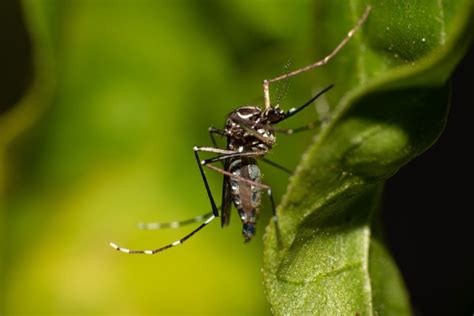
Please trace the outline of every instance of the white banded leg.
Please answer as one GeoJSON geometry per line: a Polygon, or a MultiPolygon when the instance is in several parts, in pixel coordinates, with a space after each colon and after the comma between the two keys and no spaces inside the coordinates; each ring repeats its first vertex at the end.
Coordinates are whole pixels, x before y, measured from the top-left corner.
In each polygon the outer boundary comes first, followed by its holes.
{"type": "Polygon", "coordinates": [[[219,161],[224,161],[231,158],[234,158],[239,157],[237,158],[246,157],[253,157],[251,158],[261,157],[267,154],[268,150],[261,150],[263,151],[259,151],[251,152],[253,151],[247,152],[236,152],[228,154],[221,155],[216,157],[200,161],[202,165],[205,165],[219,161]]]}
{"type": "Polygon", "coordinates": [[[161,222],[140,223],[137,225],[139,229],[146,230],[154,230],[172,228],[178,228],[182,226],[200,222],[209,217],[214,213],[210,212],[205,214],[201,215],[185,220],[160,223],[161,222]]]}
{"type": "Polygon", "coordinates": [[[202,147],[194,146],[193,150],[207,193],[213,210],[213,214],[217,217],[219,216],[217,208],[215,205],[215,202],[202,166],[205,166],[213,170],[225,175],[238,179],[251,185],[254,185],[265,189],[269,188],[266,185],[252,181],[231,173],[225,170],[210,165],[210,164],[219,161],[223,161],[235,157],[244,157],[242,156],[257,157],[263,155],[267,152],[266,151],[252,152],[240,152],[210,147],[202,147]],[[203,152],[207,152],[216,153],[220,153],[221,155],[210,159],[204,160],[200,160],[199,156],[199,152],[203,152]]]}
{"type": "Polygon", "coordinates": [[[122,247],[112,242],[109,243],[110,246],[116,250],[122,252],[129,254],[146,254],[150,255],[155,254],[162,251],[179,245],[183,243],[188,239],[207,225],[215,219],[215,216],[212,214],[207,220],[191,232],[180,239],[173,242],[167,245],[163,246],[159,248],[148,250],[134,250],[122,247]]]}
{"type": "Polygon", "coordinates": [[[201,152],[205,152],[214,153],[223,154],[225,155],[239,153],[236,151],[228,150],[224,149],[211,147],[199,146],[194,146],[193,149],[196,153],[197,151],[201,152]]]}
{"type": "MultiPolygon", "coordinates": [[[[220,161],[224,161],[236,157],[255,157],[264,156],[267,152],[266,150],[262,151],[250,152],[243,152],[227,151],[230,153],[224,153],[219,156],[205,160],[198,161],[202,173],[202,165],[212,170],[222,174],[238,180],[258,187],[262,189],[269,189],[269,186],[264,184],[252,181],[252,180],[241,177],[221,168],[216,167],[210,164],[220,161]]],[[[228,150],[222,150],[217,148],[201,147],[196,147],[195,145],[194,150],[197,159],[199,159],[198,152],[203,150],[203,148],[215,150],[220,150],[223,152],[228,150]]],[[[204,179],[206,184],[207,189],[207,181],[208,180],[204,179]]]]}

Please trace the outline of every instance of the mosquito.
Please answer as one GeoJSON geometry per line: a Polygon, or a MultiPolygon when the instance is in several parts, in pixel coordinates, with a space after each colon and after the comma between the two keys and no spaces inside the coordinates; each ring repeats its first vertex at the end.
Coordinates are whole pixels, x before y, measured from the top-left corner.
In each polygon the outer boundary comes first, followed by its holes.
{"type": "Polygon", "coordinates": [[[134,250],[118,246],[114,243],[110,243],[111,247],[118,251],[131,254],[155,254],[183,243],[210,223],[217,217],[221,217],[221,227],[229,225],[232,203],[237,210],[243,226],[242,231],[245,243],[250,241],[255,234],[261,198],[261,193],[265,190],[269,198],[273,213],[273,219],[277,221],[275,206],[271,187],[261,182],[262,176],[257,160],[262,161],[291,174],[291,171],[265,158],[276,141],[275,133],[281,133],[289,135],[314,128],[320,121],[316,121],[299,128],[281,128],[274,126],[292,117],[304,109],[333,87],[332,84],[323,89],[301,106],[285,111],[281,109],[278,104],[272,106],[270,98],[270,84],[281,81],[326,64],[343,48],[368,18],[371,9],[369,5],[359,20],[336,47],[324,58],[314,63],[268,80],[263,81],[264,107],[254,106],[242,106],[228,114],[224,128],[220,129],[212,127],[208,129],[214,147],[202,147],[196,146],[192,149],[212,208],[212,212],[187,220],[167,223],[157,223],[139,224],[139,228],[146,229],[177,228],[183,225],[198,222],[202,222],[199,226],[180,239],[161,247],[149,250],[134,250]],[[221,206],[217,207],[204,171],[204,167],[223,175],[222,201],[221,206]],[[227,138],[227,148],[219,148],[214,136],[227,138]],[[201,160],[200,153],[211,153],[217,155],[209,159],[201,160]],[[221,162],[222,166],[218,167],[213,164],[221,162]]]}

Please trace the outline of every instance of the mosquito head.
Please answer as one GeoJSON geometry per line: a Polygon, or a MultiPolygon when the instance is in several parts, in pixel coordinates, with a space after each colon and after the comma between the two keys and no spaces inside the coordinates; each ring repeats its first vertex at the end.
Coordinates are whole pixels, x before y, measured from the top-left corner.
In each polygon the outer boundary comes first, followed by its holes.
{"type": "Polygon", "coordinates": [[[249,242],[251,239],[255,234],[255,223],[247,222],[243,224],[242,234],[243,234],[245,241],[245,242],[249,242]]]}
{"type": "Polygon", "coordinates": [[[262,112],[262,119],[269,122],[271,124],[275,124],[283,120],[286,116],[285,112],[281,109],[280,110],[279,105],[274,106],[276,107],[270,107],[266,109],[262,112]]]}

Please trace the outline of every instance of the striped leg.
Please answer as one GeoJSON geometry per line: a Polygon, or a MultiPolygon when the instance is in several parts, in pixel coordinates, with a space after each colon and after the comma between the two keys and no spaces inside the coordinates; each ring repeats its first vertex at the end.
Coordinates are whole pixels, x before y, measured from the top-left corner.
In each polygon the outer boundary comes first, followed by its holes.
{"type": "Polygon", "coordinates": [[[134,250],[122,247],[119,246],[114,243],[110,242],[110,246],[116,250],[122,252],[129,254],[147,254],[152,255],[167,249],[170,248],[174,247],[183,243],[188,239],[207,225],[214,220],[216,216],[212,214],[207,220],[195,229],[188,234],[183,237],[182,238],[162,247],[154,249],[148,250],[134,250]]]}
{"type": "Polygon", "coordinates": [[[263,151],[247,152],[235,152],[227,154],[225,154],[212,158],[201,161],[201,165],[205,165],[219,161],[223,161],[231,158],[242,157],[261,157],[267,154],[269,152],[266,150],[261,150],[263,151]]]}
{"type": "Polygon", "coordinates": [[[139,229],[146,230],[155,230],[171,228],[178,228],[182,226],[200,222],[209,217],[214,213],[210,212],[205,214],[194,217],[186,220],[178,221],[167,222],[163,223],[157,222],[144,223],[140,223],[137,225],[139,229]]]}
{"type": "Polygon", "coordinates": [[[211,147],[199,146],[201,147],[196,146],[192,149],[196,152],[205,152],[223,154],[225,155],[230,154],[235,154],[240,152],[224,149],[211,147]]]}
{"type": "Polygon", "coordinates": [[[210,164],[215,162],[222,161],[236,157],[256,157],[265,155],[268,151],[250,152],[239,152],[209,147],[199,147],[195,146],[193,149],[195,154],[196,159],[210,200],[211,201],[211,205],[215,205],[214,199],[210,190],[207,179],[204,173],[202,166],[205,166],[212,170],[220,173],[224,175],[238,179],[241,181],[257,186],[264,189],[268,189],[269,187],[263,184],[255,182],[233,174],[227,171],[217,167],[210,165],[210,164]],[[221,155],[210,159],[204,160],[200,160],[198,152],[202,152],[200,151],[216,153],[220,153],[221,155]]]}
{"type": "MultiPolygon", "coordinates": [[[[210,163],[221,161],[225,159],[233,158],[235,155],[223,155],[215,158],[224,158],[222,159],[211,159],[202,161],[201,164],[213,170],[222,174],[256,186],[262,189],[266,189],[271,203],[272,210],[273,216],[273,220],[277,223],[278,219],[276,212],[276,208],[274,200],[272,193],[271,187],[265,184],[252,181],[234,174],[226,170],[210,165],[210,163]]],[[[273,165],[280,168],[283,168],[283,170],[288,171],[287,169],[272,162],[269,162],[273,165]]],[[[262,154],[259,152],[255,152],[257,156],[262,154]]],[[[245,154],[244,152],[239,154],[245,154]]]]}
{"type": "Polygon", "coordinates": [[[211,192],[198,155],[198,151],[202,150],[203,151],[218,153],[223,154],[232,154],[236,152],[216,148],[208,147],[195,147],[194,150],[196,160],[198,164],[201,175],[210,201],[212,209],[212,215],[203,223],[194,230],[180,239],[174,242],[159,248],[148,250],[133,250],[119,246],[112,242],[109,243],[111,247],[118,251],[131,254],[155,254],[162,251],[167,249],[181,244],[203,228],[208,224],[215,218],[219,216],[218,209],[215,204],[215,202],[211,192]]]}

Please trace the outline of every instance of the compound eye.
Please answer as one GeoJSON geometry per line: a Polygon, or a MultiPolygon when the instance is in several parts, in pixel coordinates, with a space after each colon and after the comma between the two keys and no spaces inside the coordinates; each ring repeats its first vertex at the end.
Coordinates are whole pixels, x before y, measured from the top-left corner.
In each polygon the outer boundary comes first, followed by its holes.
{"type": "Polygon", "coordinates": [[[266,115],[268,121],[272,123],[276,123],[280,121],[284,118],[284,113],[281,109],[277,108],[271,108],[267,110],[266,115]]]}

